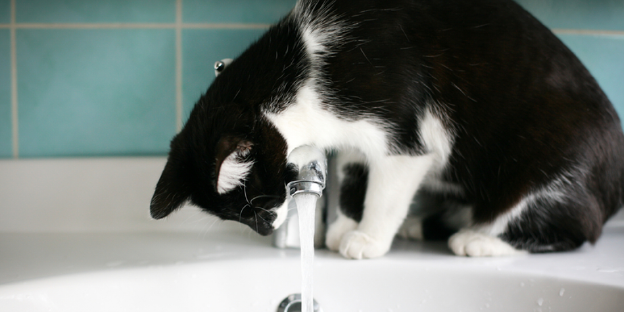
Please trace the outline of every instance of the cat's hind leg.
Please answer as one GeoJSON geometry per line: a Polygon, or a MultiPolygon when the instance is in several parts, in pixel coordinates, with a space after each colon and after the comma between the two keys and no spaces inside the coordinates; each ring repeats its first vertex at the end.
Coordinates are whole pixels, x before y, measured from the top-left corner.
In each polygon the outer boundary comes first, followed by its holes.
{"type": "Polygon", "coordinates": [[[580,185],[573,185],[563,179],[555,179],[550,184],[543,188],[527,195],[517,204],[507,212],[499,216],[492,222],[488,224],[475,225],[461,230],[449,239],[449,246],[455,254],[463,256],[505,256],[521,254],[571,250],[579,247],[586,241],[594,242],[600,234],[602,227],[602,216],[599,211],[598,201],[580,185]]]}
{"type": "Polygon", "coordinates": [[[515,206],[507,212],[497,217],[491,222],[474,224],[464,228],[451,236],[448,240],[449,248],[458,256],[482,257],[503,256],[509,256],[523,254],[526,252],[513,246],[499,237],[505,230],[510,222],[513,222],[523,211],[525,207],[515,206]]]}
{"type": "Polygon", "coordinates": [[[561,201],[552,201],[543,198],[537,199],[527,204],[527,209],[515,220],[509,223],[504,232],[499,235],[500,239],[519,249],[525,250],[532,253],[538,253],[573,250],[579,247],[586,241],[595,242],[601,234],[603,221],[597,201],[592,196],[582,192],[576,192],[573,198],[561,201]]]}

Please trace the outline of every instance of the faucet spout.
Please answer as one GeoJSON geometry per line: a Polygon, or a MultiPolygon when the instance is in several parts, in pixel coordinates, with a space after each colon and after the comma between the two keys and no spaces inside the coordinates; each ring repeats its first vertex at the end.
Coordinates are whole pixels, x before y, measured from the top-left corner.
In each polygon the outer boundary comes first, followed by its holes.
{"type": "Polygon", "coordinates": [[[293,198],[300,195],[307,194],[315,195],[317,197],[315,227],[315,247],[322,247],[324,243],[324,237],[325,223],[323,210],[325,207],[325,201],[320,199],[326,186],[327,172],[327,159],[324,152],[315,147],[306,145],[296,148],[288,155],[287,162],[289,167],[293,168],[297,171],[297,175],[296,179],[286,185],[288,197],[288,215],[286,221],[274,232],[273,241],[274,246],[280,248],[300,248],[299,234],[298,211],[294,202],[293,198]]]}
{"type": "Polygon", "coordinates": [[[289,166],[294,166],[298,172],[297,180],[288,183],[287,187],[289,196],[294,196],[303,193],[313,194],[319,197],[321,197],[326,184],[327,168],[327,160],[324,153],[312,146],[301,146],[292,151],[287,160],[289,166]]]}

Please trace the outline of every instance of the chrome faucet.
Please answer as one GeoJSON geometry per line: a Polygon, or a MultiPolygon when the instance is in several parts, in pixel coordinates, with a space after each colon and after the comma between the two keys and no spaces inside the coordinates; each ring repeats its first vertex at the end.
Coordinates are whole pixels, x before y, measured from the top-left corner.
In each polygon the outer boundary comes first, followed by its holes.
{"type": "Polygon", "coordinates": [[[280,248],[300,248],[298,214],[293,197],[302,194],[312,194],[318,197],[316,204],[315,219],[315,247],[320,249],[324,244],[325,228],[326,226],[325,215],[326,200],[322,195],[326,185],[327,173],[327,159],[324,153],[315,147],[306,145],[294,149],[288,156],[287,160],[288,166],[294,166],[298,173],[296,180],[291,182],[286,185],[288,206],[288,215],[286,221],[273,233],[273,246],[280,248]]]}

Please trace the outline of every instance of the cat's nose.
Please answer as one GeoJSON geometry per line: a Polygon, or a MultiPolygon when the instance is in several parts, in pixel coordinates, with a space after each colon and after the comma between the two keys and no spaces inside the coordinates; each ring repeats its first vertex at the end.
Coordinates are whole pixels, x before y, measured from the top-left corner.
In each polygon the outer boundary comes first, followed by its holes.
{"type": "Polygon", "coordinates": [[[260,208],[256,208],[255,213],[249,217],[239,220],[243,223],[247,225],[254,230],[259,234],[265,236],[272,234],[274,229],[272,224],[275,220],[277,216],[274,212],[264,209],[260,208]]]}

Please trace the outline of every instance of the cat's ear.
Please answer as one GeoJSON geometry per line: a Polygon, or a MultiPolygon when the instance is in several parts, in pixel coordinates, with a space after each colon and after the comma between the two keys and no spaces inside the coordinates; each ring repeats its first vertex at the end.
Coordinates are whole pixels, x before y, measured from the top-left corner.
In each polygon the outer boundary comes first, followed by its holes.
{"type": "Polygon", "coordinates": [[[249,159],[249,155],[253,146],[252,142],[233,136],[225,136],[218,141],[216,152],[215,166],[216,170],[215,174],[216,180],[215,186],[218,193],[223,194],[232,190],[243,184],[253,165],[253,161],[249,159]]]}
{"type": "Polygon", "coordinates": [[[175,159],[170,158],[167,163],[157,184],[156,189],[151,201],[150,210],[151,216],[155,219],[160,219],[165,217],[175,210],[181,207],[189,198],[191,194],[190,186],[188,184],[188,180],[183,177],[183,170],[175,159]]]}

